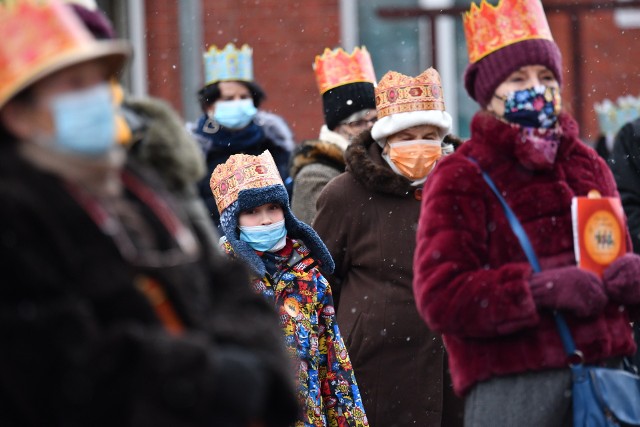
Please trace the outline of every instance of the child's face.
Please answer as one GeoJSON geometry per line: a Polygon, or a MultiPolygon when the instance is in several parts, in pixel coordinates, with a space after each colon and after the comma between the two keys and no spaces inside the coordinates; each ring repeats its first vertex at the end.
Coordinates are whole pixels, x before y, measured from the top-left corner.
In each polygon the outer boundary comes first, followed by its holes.
{"type": "Polygon", "coordinates": [[[281,206],[276,203],[268,203],[257,207],[241,212],[238,219],[240,226],[245,226],[249,227],[254,226],[268,225],[284,220],[284,214],[281,206]]]}

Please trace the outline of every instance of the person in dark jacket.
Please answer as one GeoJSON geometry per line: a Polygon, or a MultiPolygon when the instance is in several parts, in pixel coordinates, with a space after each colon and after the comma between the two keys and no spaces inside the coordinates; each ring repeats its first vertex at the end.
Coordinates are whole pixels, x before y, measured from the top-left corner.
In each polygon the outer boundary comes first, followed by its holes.
{"type": "Polygon", "coordinates": [[[465,426],[525,426],[556,427],[572,425],[571,373],[554,316],[555,310],[562,312],[586,364],[616,366],[636,349],[629,323],[640,307],[640,257],[628,252],[610,264],[601,277],[576,265],[571,209],[572,198],[596,190],[604,197],[618,197],[614,179],[604,160],[579,139],[578,124],[561,108],[562,53],[552,37],[540,0],[503,0],[495,7],[483,2],[480,7],[472,5],[464,20],[470,62],[464,77],[466,91],[482,107],[471,122],[471,137],[455,153],[442,160],[426,184],[418,227],[414,269],[414,291],[419,312],[432,330],[443,333],[455,392],[465,397],[465,426]],[[489,176],[524,228],[542,268],[540,272],[534,272],[498,198],[483,178],[483,172],[489,176]]]}
{"type": "Polygon", "coordinates": [[[363,132],[346,150],[347,171],[331,181],[319,195],[317,216],[312,225],[329,249],[336,263],[332,284],[337,305],[337,317],[355,370],[367,416],[372,427],[444,426],[453,427],[462,425],[462,401],[454,396],[445,362],[446,354],[439,335],[430,331],[418,315],[412,289],[412,264],[423,183],[441,157],[451,153],[459,142],[449,135],[452,123],[452,117],[445,111],[439,75],[433,68],[414,78],[391,71],[382,77],[376,89],[378,120],[370,132],[363,132]],[[415,97],[387,98],[388,93],[420,93],[415,97]]]}
{"type": "Polygon", "coordinates": [[[318,139],[304,141],[294,152],[291,163],[290,173],[293,180],[291,203],[292,211],[303,222],[311,224],[316,214],[316,202],[322,190],[330,180],[344,172],[345,168],[344,152],[350,143],[362,132],[370,130],[377,118],[374,95],[374,88],[376,80],[372,62],[365,46],[355,48],[351,54],[347,54],[342,48],[332,50],[326,49],[321,56],[316,56],[314,68],[317,83],[322,98],[325,123],[321,129],[318,139]]]}
{"type": "Polygon", "coordinates": [[[0,4],[0,33],[7,42],[0,45],[0,132],[0,254],[3,273],[0,289],[0,424],[30,426],[288,426],[295,418],[297,409],[291,376],[281,367],[286,359],[273,311],[251,292],[244,270],[215,254],[152,172],[126,159],[124,150],[115,144],[115,111],[108,81],[122,66],[130,51],[126,42],[94,40],[68,7],[54,0],[34,2],[27,0],[0,4]]]}
{"type": "MultiPolygon", "coordinates": [[[[627,223],[634,252],[640,255],[640,119],[636,119],[622,127],[614,139],[613,150],[609,164],[613,172],[617,187],[627,219],[627,223]]],[[[636,322],[634,329],[636,342],[640,342],[640,324],[636,322]]],[[[640,366],[640,351],[635,354],[634,361],[636,366],[640,366]]]]}
{"type": "Polygon", "coordinates": [[[215,225],[219,227],[219,214],[209,187],[209,178],[217,165],[223,163],[233,154],[259,155],[265,150],[269,151],[274,158],[281,176],[290,192],[291,184],[289,177],[289,160],[295,144],[291,131],[282,117],[259,109],[265,98],[265,93],[253,78],[252,57],[252,50],[247,44],[238,49],[230,42],[224,49],[218,50],[214,45],[204,54],[205,76],[206,85],[198,92],[198,100],[203,113],[196,123],[187,123],[187,128],[199,143],[206,160],[208,172],[198,185],[200,195],[205,202],[215,225]]]}

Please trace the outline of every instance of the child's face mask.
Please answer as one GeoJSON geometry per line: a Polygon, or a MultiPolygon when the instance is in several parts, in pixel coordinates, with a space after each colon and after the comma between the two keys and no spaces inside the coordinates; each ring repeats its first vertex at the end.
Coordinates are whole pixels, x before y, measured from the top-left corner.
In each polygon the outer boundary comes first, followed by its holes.
{"type": "Polygon", "coordinates": [[[271,250],[278,250],[283,247],[287,232],[284,219],[269,225],[251,226],[239,226],[240,232],[240,240],[244,241],[255,250],[258,251],[263,252],[271,250]]]}

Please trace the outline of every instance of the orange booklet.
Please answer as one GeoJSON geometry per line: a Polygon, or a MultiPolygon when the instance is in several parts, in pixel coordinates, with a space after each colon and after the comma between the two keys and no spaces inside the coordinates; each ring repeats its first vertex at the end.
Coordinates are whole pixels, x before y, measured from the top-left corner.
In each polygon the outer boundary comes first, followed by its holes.
{"type": "Polygon", "coordinates": [[[575,255],[578,266],[593,272],[601,277],[605,268],[616,259],[626,253],[626,229],[624,213],[619,199],[610,197],[601,198],[597,191],[591,191],[588,197],[573,197],[572,202],[572,217],[575,255]]]}

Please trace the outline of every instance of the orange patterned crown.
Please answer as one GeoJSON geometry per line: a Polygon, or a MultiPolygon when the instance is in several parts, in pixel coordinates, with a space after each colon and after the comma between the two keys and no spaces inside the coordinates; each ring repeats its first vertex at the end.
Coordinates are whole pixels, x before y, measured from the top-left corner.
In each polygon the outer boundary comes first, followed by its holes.
{"type": "Polygon", "coordinates": [[[394,71],[389,72],[383,76],[375,90],[375,95],[376,107],[378,114],[378,121],[382,118],[393,114],[416,111],[435,110],[445,111],[445,106],[440,77],[439,73],[434,68],[429,68],[417,77],[413,78],[394,71]]]}
{"type": "Polygon", "coordinates": [[[346,53],[342,48],[331,50],[327,47],[321,56],[316,56],[314,67],[318,88],[321,95],[333,88],[347,84],[361,82],[367,82],[375,85],[376,79],[370,55],[365,46],[361,48],[356,47],[351,54],[346,53]]]}
{"type": "Polygon", "coordinates": [[[522,41],[532,39],[544,39],[554,41],[540,0],[500,0],[497,5],[493,6],[482,0],[479,8],[475,3],[471,4],[470,10],[464,14],[463,19],[464,30],[467,43],[469,62],[474,63],[486,56],[506,46],[522,41]]]}
{"type": "Polygon", "coordinates": [[[0,2],[0,87],[0,108],[4,105],[10,98],[33,83],[53,72],[78,63],[99,58],[109,59],[108,64],[112,73],[120,68],[129,52],[127,43],[115,41],[96,41],[68,6],[54,0],[5,0],[0,2]]]}
{"type": "Polygon", "coordinates": [[[214,196],[218,210],[221,213],[231,204],[237,200],[240,191],[249,189],[260,188],[277,184],[284,185],[272,156],[268,150],[257,156],[242,154],[231,155],[226,162],[217,166],[212,173],[210,180],[210,187],[214,196]]]}

